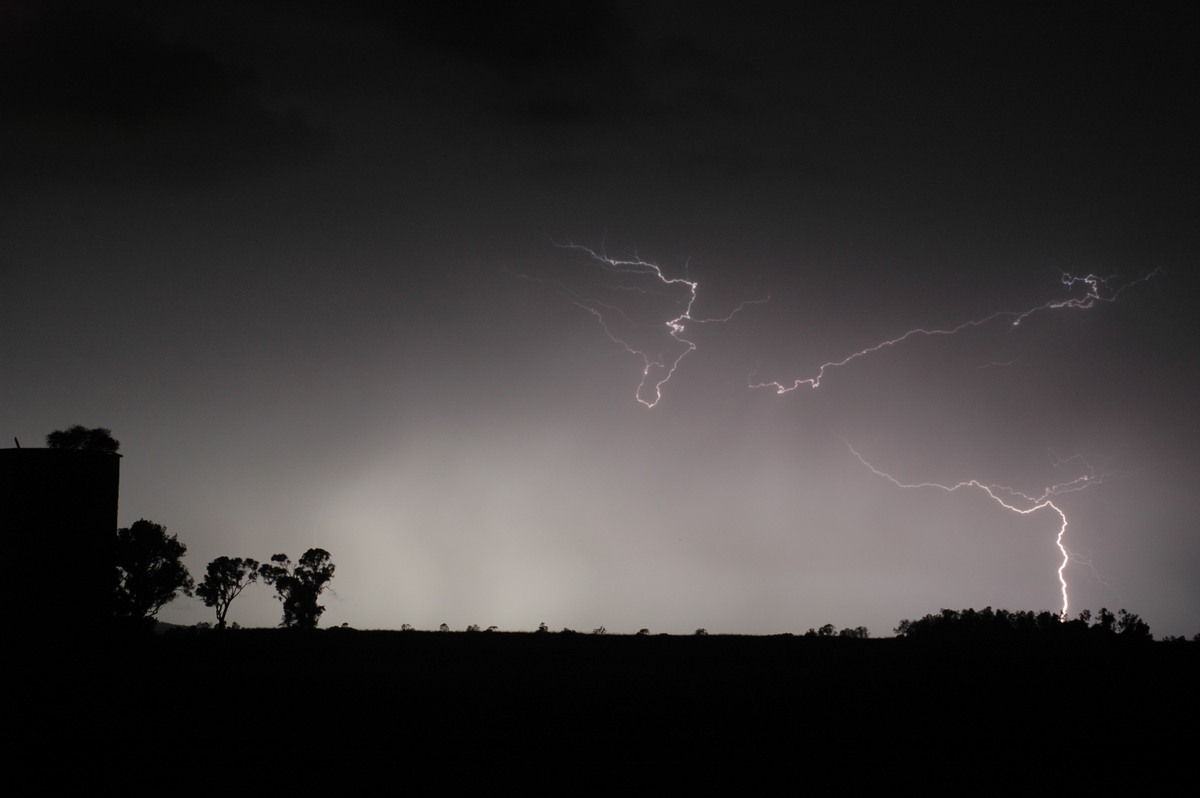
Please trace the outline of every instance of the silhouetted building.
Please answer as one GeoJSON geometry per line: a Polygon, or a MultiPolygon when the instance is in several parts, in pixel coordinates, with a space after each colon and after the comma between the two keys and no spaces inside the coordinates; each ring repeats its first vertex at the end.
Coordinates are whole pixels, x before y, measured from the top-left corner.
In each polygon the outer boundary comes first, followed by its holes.
{"type": "Polygon", "coordinates": [[[119,487],[120,455],[76,450],[10,448],[0,450],[0,531],[7,550],[17,555],[9,559],[9,617],[22,629],[104,628],[111,619],[114,584],[114,545],[116,536],[119,487]]]}

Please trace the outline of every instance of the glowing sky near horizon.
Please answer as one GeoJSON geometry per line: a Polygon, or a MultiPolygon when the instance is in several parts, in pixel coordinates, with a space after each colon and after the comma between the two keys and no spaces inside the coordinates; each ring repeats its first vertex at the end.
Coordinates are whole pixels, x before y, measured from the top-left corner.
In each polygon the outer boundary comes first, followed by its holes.
{"type": "MultiPolygon", "coordinates": [[[[889,634],[898,621],[949,607],[1059,608],[1054,513],[1010,514],[982,491],[906,491],[865,469],[841,440],[905,484],[1002,484],[1034,497],[1063,480],[1059,459],[1078,454],[1106,463],[1104,484],[1054,498],[1069,517],[1071,608],[1128,607],[1161,635],[1200,632],[1200,430],[1193,424],[1200,374],[1195,341],[1200,202],[1195,48],[1172,11],[1131,19],[1104,11],[950,9],[731,10],[724,4],[545,3],[401,9],[375,2],[273,4],[252,1],[151,7],[131,2],[13,4],[0,15],[0,417],[26,447],[70,423],[110,427],[122,444],[121,525],[146,517],[179,534],[194,575],[218,555],[260,558],[323,546],[338,567],[323,623],[385,628],[488,627],[777,633],[834,623],[889,634]],[[1110,302],[909,339],[825,373],[818,391],[751,390],[750,383],[806,379],[827,364],[916,328],[935,330],[1074,297],[1061,275],[1102,275],[1122,286],[1157,271],[1110,302]],[[646,364],[600,328],[579,297],[622,306],[621,335],[638,351],[678,355],[661,323],[684,314],[690,349],[651,411],[635,395],[646,364]],[[632,295],[563,240],[656,264],[673,283],[663,295],[632,295]]],[[[230,622],[274,625],[280,607],[258,586],[233,603],[230,622]]],[[[179,624],[212,619],[198,600],[180,598],[160,615],[179,624]]]]}

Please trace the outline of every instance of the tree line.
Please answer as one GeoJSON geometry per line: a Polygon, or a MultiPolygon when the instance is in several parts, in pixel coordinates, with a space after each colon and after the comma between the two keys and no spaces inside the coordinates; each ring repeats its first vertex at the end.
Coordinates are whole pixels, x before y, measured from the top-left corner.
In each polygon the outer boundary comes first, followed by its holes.
{"type": "MultiPolygon", "coordinates": [[[[282,626],[309,629],[315,628],[324,609],[318,600],[333,577],[335,567],[327,550],[316,548],[308,549],[295,564],[283,553],[275,554],[264,564],[250,558],[219,557],[208,563],[203,581],[197,586],[182,560],[188,548],[174,535],[168,535],[164,525],[141,519],[129,527],[118,529],[115,544],[114,616],[119,622],[136,625],[148,624],[165,605],[180,595],[196,596],[215,611],[218,628],[224,629],[230,606],[246,587],[260,580],[274,588],[283,608],[282,626]]],[[[46,436],[46,448],[116,454],[121,446],[108,428],[90,428],[74,425],[64,430],[56,430],[46,436]]]]}
{"type": "Polygon", "coordinates": [[[1104,607],[1094,615],[1085,609],[1073,620],[1052,612],[993,610],[990,606],[978,611],[972,608],[961,610],[942,609],[940,613],[927,615],[917,620],[903,619],[895,629],[897,636],[915,640],[935,642],[990,642],[1011,643],[1036,640],[1148,642],[1153,640],[1149,625],[1137,615],[1121,608],[1116,614],[1104,607]]]}
{"type": "Polygon", "coordinates": [[[261,563],[251,558],[221,556],[208,563],[203,580],[197,585],[181,560],[188,549],[175,535],[169,535],[163,525],[143,519],[118,530],[115,553],[115,616],[119,621],[131,624],[148,624],[161,608],[180,595],[195,596],[214,609],[218,628],[224,628],[231,603],[251,584],[261,581],[273,587],[283,609],[282,626],[303,629],[315,628],[325,608],[318,601],[334,575],[335,568],[328,551],[318,548],[308,549],[295,564],[283,553],[273,555],[268,562],[261,563]]]}

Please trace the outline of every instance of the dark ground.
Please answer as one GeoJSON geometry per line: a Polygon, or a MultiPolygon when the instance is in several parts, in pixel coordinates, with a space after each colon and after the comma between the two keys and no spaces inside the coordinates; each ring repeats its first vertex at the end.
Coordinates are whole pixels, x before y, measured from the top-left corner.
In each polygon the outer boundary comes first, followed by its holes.
{"type": "Polygon", "coordinates": [[[914,640],[720,636],[632,636],[571,634],[244,630],[226,632],[179,630],[86,646],[47,646],[25,655],[9,733],[33,740],[122,739],[151,749],[159,739],[232,742],[309,729],[328,739],[425,739],[462,744],[477,741],[530,742],[551,753],[595,741],[784,741],[806,744],[841,743],[867,747],[908,743],[1041,746],[1171,741],[1195,726],[1200,645],[1191,642],[1066,646],[1043,643],[1011,647],[920,644],[914,640]]]}

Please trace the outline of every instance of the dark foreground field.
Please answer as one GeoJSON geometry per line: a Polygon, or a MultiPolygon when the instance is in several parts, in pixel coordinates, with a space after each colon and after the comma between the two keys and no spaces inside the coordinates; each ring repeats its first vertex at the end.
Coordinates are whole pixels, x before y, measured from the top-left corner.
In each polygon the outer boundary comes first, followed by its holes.
{"type": "Polygon", "coordinates": [[[137,747],[164,739],[228,742],[310,730],[322,737],[535,742],[550,752],[598,740],[776,740],[883,744],[911,742],[1059,746],[1068,741],[1170,740],[1196,725],[1200,645],[1188,642],[1066,647],[1040,643],[1018,647],[930,645],[911,640],[724,636],[691,637],[505,633],[449,633],[330,630],[308,633],[272,630],[207,631],[181,630],[167,634],[42,647],[20,652],[8,733],[26,738],[122,739],[137,747]]]}

